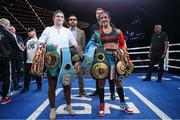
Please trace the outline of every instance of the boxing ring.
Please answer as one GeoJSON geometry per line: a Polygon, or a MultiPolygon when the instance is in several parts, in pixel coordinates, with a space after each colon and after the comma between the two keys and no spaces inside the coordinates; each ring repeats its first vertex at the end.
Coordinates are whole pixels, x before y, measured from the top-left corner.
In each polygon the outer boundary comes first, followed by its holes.
{"type": "MultiPolygon", "coordinates": [[[[71,96],[72,106],[76,113],[76,114],[72,116],[68,115],[64,108],[66,103],[64,98],[62,86],[59,84],[56,91],[56,114],[57,119],[158,119],[167,120],[176,119],[180,119],[180,110],[179,106],[180,96],[180,76],[178,72],[180,68],[179,64],[180,60],[180,54],[179,56],[180,48],[180,43],[173,43],[175,44],[170,44],[168,49],[164,64],[165,71],[163,75],[162,82],[158,83],[154,82],[157,77],[155,77],[156,71],[152,75],[152,82],[142,82],[142,78],[144,78],[146,74],[149,65],[149,61],[148,56],[149,46],[128,48],[128,51],[133,64],[134,64],[134,72],[127,78],[123,79],[123,84],[125,95],[125,99],[129,107],[133,108],[134,112],[132,115],[123,112],[119,106],[119,98],[116,92],[116,100],[111,100],[110,97],[109,85],[106,81],[105,92],[105,109],[106,113],[104,117],[98,117],[99,103],[99,96],[87,96],[95,90],[95,81],[88,75],[84,75],[84,81],[85,91],[88,95],[84,97],[77,97],[79,90],[77,75],[72,82],[72,89],[71,96]]],[[[36,83],[33,81],[30,86],[30,91],[25,93],[20,93],[20,91],[11,91],[9,95],[10,95],[13,101],[5,105],[0,105],[0,119],[25,119],[29,120],[42,119],[49,119],[49,103],[47,95],[48,85],[48,80],[44,76],[42,91],[38,93],[32,92],[36,87],[36,83]],[[18,110],[24,110],[22,112],[18,110]],[[8,111],[14,111],[12,113],[8,111]]],[[[155,64],[156,68],[159,66],[155,64]]]]}

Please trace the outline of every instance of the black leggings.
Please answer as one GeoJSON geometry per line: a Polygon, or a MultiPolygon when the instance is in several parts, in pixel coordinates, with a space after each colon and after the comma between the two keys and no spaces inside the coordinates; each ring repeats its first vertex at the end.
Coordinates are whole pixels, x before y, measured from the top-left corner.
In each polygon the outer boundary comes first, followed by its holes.
{"type": "Polygon", "coordinates": [[[1,78],[0,79],[1,79],[3,83],[2,84],[2,98],[8,97],[7,96],[10,84],[10,71],[9,60],[2,60],[0,57],[0,70],[1,78]]]}
{"type": "MultiPolygon", "coordinates": [[[[110,81],[114,81],[117,88],[117,92],[120,99],[120,102],[125,102],[124,95],[124,93],[121,80],[112,80],[110,81]]],[[[99,80],[99,92],[100,104],[103,103],[104,105],[104,92],[105,80],[99,80]]]]}
{"type": "MultiPolygon", "coordinates": [[[[57,76],[55,77],[49,75],[49,73],[47,73],[48,82],[49,86],[48,90],[48,94],[50,106],[51,108],[55,108],[55,94],[57,83],[57,79],[58,77],[57,76]]],[[[69,105],[71,104],[71,85],[66,86],[62,85],[64,90],[64,95],[66,100],[66,104],[69,105]]]]}

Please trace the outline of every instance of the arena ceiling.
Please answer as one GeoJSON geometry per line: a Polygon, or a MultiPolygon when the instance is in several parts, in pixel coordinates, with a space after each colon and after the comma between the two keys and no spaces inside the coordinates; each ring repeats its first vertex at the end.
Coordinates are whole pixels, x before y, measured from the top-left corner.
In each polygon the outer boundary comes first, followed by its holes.
{"type": "MultiPolygon", "coordinates": [[[[180,26],[180,16],[179,11],[178,13],[180,3],[176,0],[50,0],[34,0],[34,4],[53,10],[61,9],[65,14],[65,16],[72,14],[78,15],[77,16],[80,21],[85,21],[83,22],[91,24],[96,21],[95,16],[95,12],[96,8],[101,7],[106,10],[110,11],[112,18],[113,23],[118,27],[122,29],[128,29],[130,28],[126,26],[132,25],[132,22],[136,20],[138,16],[139,17],[140,17],[142,24],[142,30],[146,33],[150,35],[153,29],[154,24],[158,23],[163,25],[164,30],[168,32],[170,36],[172,36],[180,34],[180,30],[178,29],[180,26]]],[[[177,38],[172,38],[175,39],[177,38]]]]}
{"type": "Polygon", "coordinates": [[[174,36],[179,36],[180,32],[180,15],[178,11],[180,11],[179,6],[180,6],[180,2],[177,1],[179,0],[50,0],[32,0],[34,4],[53,10],[61,9],[65,14],[65,16],[72,14],[78,15],[77,16],[80,21],[84,21],[85,23],[89,23],[90,25],[96,21],[95,16],[95,12],[96,8],[101,7],[106,10],[110,11],[112,18],[112,22],[118,27],[125,31],[127,29],[132,29],[132,23],[136,21],[136,20],[140,18],[142,25],[142,26],[136,25],[143,28],[134,28],[137,29],[142,30],[146,35],[149,38],[153,30],[154,25],[158,23],[163,25],[163,30],[167,32],[171,38],[172,39],[180,39],[174,36]],[[130,28],[128,27],[131,26],[130,28]]]}
{"type": "Polygon", "coordinates": [[[16,30],[20,33],[26,33],[25,29],[30,26],[34,26],[38,29],[39,33],[47,26],[52,25],[52,15],[53,11],[61,9],[64,13],[67,18],[71,14],[75,14],[78,18],[79,22],[78,26],[83,29],[87,30],[89,25],[90,25],[96,21],[95,16],[95,12],[96,8],[100,7],[106,10],[110,11],[112,17],[112,21],[115,25],[123,30],[129,29],[129,26],[138,19],[141,21],[141,26],[138,26],[138,30],[139,29],[146,33],[150,35],[153,29],[153,25],[157,23],[162,24],[164,28],[164,30],[168,32],[173,38],[174,34],[178,36],[180,32],[180,15],[178,12],[179,8],[179,4],[178,0],[138,0],[0,0],[0,17],[8,17],[12,22],[18,29],[16,30]]]}

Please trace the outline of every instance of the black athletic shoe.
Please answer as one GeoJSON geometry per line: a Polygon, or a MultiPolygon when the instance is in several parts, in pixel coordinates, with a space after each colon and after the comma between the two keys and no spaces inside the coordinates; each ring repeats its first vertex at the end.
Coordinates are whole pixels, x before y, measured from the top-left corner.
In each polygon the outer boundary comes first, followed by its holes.
{"type": "Polygon", "coordinates": [[[116,98],[115,94],[113,92],[111,95],[111,100],[115,100],[116,98]]]}
{"type": "Polygon", "coordinates": [[[87,95],[84,91],[83,93],[78,93],[80,94],[76,97],[85,97],[87,95]]]}
{"type": "Polygon", "coordinates": [[[161,83],[162,81],[163,80],[159,79],[155,81],[158,83],[161,83]]]}
{"type": "Polygon", "coordinates": [[[30,90],[26,88],[23,88],[21,91],[21,93],[28,92],[30,90]]]}
{"type": "Polygon", "coordinates": [[[99,94],[97,93],[99,92],[95,91],[88,96],[95,96],[99,94]]]}
{"type": "Polygon", "coordinates": [[[151,81],[151,79],[145,78],[146,79],[142,79],[142,81],[151,81]]]}

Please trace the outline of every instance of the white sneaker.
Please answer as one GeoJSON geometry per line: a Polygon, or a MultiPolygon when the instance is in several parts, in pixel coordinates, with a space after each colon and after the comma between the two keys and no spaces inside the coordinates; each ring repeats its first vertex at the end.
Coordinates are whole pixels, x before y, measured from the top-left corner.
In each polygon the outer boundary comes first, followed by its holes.
{"type": "Polygon", "coordinates": [[[68,105],[66,106],[66,110],[70,115],[74,115],[75,113],[70,105],[68,105]]]}
{"type": "Polygon", "coordinates": [[[51,108],[50,110],[50,114],[49,118],[50,116],[50,120],[55,120],[56,118],[56,112],[55,108],[51,108]]]}
{"type": "Polygon", "coordinates": [[[131,114],[133,113],[133,110],[131,108],[130,109],[126,103],[121,103],[120,107],[121,107],[124,112],[131,114]]]}

